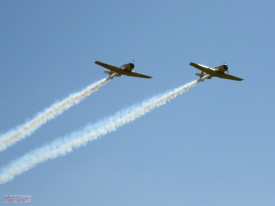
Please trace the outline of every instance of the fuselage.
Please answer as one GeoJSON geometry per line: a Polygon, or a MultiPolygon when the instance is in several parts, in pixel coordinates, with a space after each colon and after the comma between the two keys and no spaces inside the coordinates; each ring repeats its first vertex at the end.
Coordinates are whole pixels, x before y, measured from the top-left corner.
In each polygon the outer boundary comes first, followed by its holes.
{"type": "MultiPolygon", "coordinates": [[[[134,68],[134,64],[132,63],[127,63],[129,64],[125,64],[120,67],[122,69],[125,71],[131,72],[134,68]]],[[[119,77],[122,75],[116,72],[115,72],[111,74],[110,75],[107,79],[113,79],[115,77],[119,77]]]]}
{"type": "Polygon", "coordinates": [[[110,76],[106,79],[110,79],[110,80],[114,78],[115,77],[120,77],[122,75],[120,74],[115,72],[115,73],[108,75],[110,76]]]}

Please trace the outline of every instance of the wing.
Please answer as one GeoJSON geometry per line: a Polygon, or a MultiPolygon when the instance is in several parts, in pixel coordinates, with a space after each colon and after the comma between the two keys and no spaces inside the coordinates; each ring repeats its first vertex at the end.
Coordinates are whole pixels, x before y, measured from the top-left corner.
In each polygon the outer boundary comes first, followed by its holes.
{"type": "Polygon", "coordinates": [[[123,74],[121,73],[125,70],[122,70],[122,69],[108,64],[97,61],[95,61],[95,63],[112,71],[116,72],[120,74],[123,74]]]}
{"type": "Polygon", "coordinates": [[[191,62],[190,65],[206,73],[211,75],[212,76],[216,76],[216,72],[212,69],[206,66],[199,64],[198,64],[191,62]]]}
{"type": "Polygon", "coordinates": [[[123,74],[129,76],[137,77],[142,78],[151,78],[153,77],[149,76],[142,74],[134,72],[127,72],[129,71],[126,72],[125,70],[123,74]]]}
{"type": "Polygon", "coordinates": [[[146,76],[148,75],[141,74],[134,72],[130,71],[126,71],[120,68],[104,63],[97,61],[95,61],[95,63],[110,70],[118,73],[124,75],[136,77],[145,78],[153,78],[150,76],[146,76]]]}
{"type": "Polygon", "coordinates": [[[231,80],[242,81],[243,79],[232,75],[226,74],[217,74],[214,76],[220,77],[218,78],[230,79],[231,80]]]}

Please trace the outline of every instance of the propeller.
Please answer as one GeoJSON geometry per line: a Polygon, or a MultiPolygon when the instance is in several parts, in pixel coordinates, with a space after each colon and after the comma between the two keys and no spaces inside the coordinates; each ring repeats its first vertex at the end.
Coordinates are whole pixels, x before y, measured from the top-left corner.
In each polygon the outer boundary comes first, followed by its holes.
{"type": "Polygon", "coordinates": [[[135,61],[134,58],[130,64],[130,66],[133,70],[134,66],[135,68],[134,63],[135,61]]]}
{"type": "Polygon", "coordinates": [[[225,64],[224,63],[224,68],[225,68],[227,73],[229,74],[229,70],[227,65],[225,64]]]}
{"type": "Polygon", "coordinates": [[[225,61],[223,61],[223,64],[225,69],[228,74],[229,74],[229,69],[225,61]]]}

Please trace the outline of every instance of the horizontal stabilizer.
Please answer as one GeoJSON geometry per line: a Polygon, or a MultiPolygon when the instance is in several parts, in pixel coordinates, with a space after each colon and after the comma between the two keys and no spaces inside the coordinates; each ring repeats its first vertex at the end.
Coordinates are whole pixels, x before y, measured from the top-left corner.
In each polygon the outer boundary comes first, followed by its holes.
{"type": "Polygon", "coordinates": [[[196,73],[195,75],[200,77],[200,78],[204,77],[204,72],[200,72],[202,73],[196,73]]]}
{"type": "Polygon", "coordinates": [[[114,72],[111,71],[105,71],[103,72],[110,75],[114,72]]]}

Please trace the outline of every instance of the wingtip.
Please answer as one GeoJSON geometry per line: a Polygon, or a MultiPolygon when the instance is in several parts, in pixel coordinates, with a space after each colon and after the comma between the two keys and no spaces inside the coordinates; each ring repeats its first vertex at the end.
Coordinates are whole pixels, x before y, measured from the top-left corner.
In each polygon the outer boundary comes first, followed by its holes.
{"type": "Polygon", "coordinates": [[[245,79],[239,78],[238,77],[237,81],[243,81],[245,79]]]}

